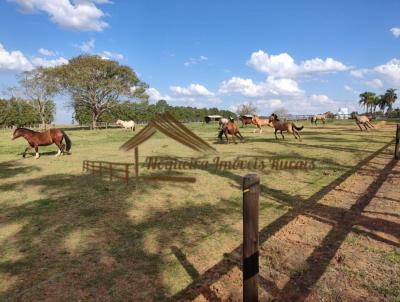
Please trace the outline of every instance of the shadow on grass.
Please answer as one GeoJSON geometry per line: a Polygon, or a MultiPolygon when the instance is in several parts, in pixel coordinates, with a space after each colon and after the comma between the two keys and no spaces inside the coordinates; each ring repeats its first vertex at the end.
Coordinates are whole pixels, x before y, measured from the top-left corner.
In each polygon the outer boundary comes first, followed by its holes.
{"type": "MultiPolygon", "coordinates": [[[[282,191],[269,188],[261,184],[261,193],[291,206],[290,210],[270,224],[260,230],[259,235],[260,245],[292,221],[301,214],[312,215],[323,217],[327,216],[331,219],[338,222],[328,234],[307,260],[311,264],[308,269],[292,277],[283,290],[277,292],[277,286],[269,281],[266,285],[261,282],[261,286],[275,295],[282,301],[293,301],[306,298],[310,292],[310,289],[322,275],[331,260],[349,232],[354,230],[353,225],[371,199],[364,196],[374,196],[388,176],[395,164],[394,160],[390,161],[377,178],[367,189],[368,195],[364,195],[357,200],[350,210],[332,208],[317,203],[324,197],[352,175],[390,146],[392,141],[375,152],[366,157],[353,167],[349,169],[333,181],[305,200],[299,196],[292,196],[282,191]],[[301,202],[292,202],[296,198],[301,202]]],[[[225,258],[209,269],[187,287],[175,295],[174,299],[192,300],[200,294],[198,289],[200,285],[209,287],[223,275],[230,271],[236,264],[228,259],[242,252],[242,245],[239,245],[225,258]]],[[[384,231],[396,236],[400,236],[398,224],[385,221],[383,226],[366,216],[362,216],[365,225],[377,231],[384,231]]],[[[397,243],[387,240],[371,232],[366,232],[365,235],[397,247],[397,243]]],[[[240,182],[242,178],[232,173],[225,173],[225,175],[233,180],[240,182]]],[[[330,221],[328,218],[323,221],[330,221]]]]}
{"type": "Polygon", "coordinates": [[[13,161],[9,161],[1,163],[0,164],[0,179],[7,178],[11,179],[12,178],[20,174],[26,174],[30,173],[34,171],[39,171],[40,169],[39,167],[33,166],[25,166],[21,160],[11,160],[13,161]]]}
{"type": "MultiPolygon", "coordinates": [[[[216,222],[235,213],[240,217],[241,205],[224,199],[216,204],[195,204],[188,202],[178,206],[171,200],[167,200],[164,208],[151,205],[138,217],[130,214],[142,203],[140,196],[144,194],[156,194],[160,184],[146,184],[136,189],[119,182],[111,182],[88,174],[76,175],[57,174],[21,182],[15,182],[1,188],[2,192],[26,190],[31,187],[39,191],[41,198],[16,205],[0,208],[0,279],[7,280],[0,293],[0,301],[42,301],[48,299],[54,299],[60,301],[97,300],[142,301],[150,299],[164,301],[170,298],[170,288],[165,281],[165,270],[170,266],[171,254],[182,260],[177,248],[170,250],[171,245],[175,247],[197,243],[199,236],[216,232],[216,222]]],[[[185,185],[177,185],[180,189],[189,190],[185,185]]]]}

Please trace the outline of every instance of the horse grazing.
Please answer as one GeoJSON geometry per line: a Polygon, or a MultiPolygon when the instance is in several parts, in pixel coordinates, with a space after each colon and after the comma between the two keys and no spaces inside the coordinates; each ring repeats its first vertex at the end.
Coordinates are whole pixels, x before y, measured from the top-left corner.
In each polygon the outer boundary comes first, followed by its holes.
{"type": "Polygon", "coordinates": [[[222,129],[226,123],[227,124],[229,121],[229,119],[228,118],[221,118],[219,121],[219,129],[222,129]]]}
{"type": "Polygon", "coordinates": [[[121,126],[125,128],[126,129],[131,129],[133,132],[135,129],[135,122],[132,120],[128,121],[118,120],[117,119],[116,124],[121,126]]]}
{"type": "Polygon", "coordinates": [[[299,138],[300,142],[302,140],[300,135],[299,133],[303,128],[303,126],[299,127],[298,127],[292,122],[288,122],[280,121],[275,113],[274,112],[271,116],[271,120],[270,118],[272,124],[275,129],[275,137],[277,140],[277,136],[276,134],[278,130],[279,130],[283,139],[284,139],[283,131],[286,131],[293,134],[296,139],[299,138]]]}
{"type": "Polygon", "coordinates": [[[253,115],[252,122],[256,127],[253,132],[254,134],[258,128],[259,129],[259,133],[263,132],[261,127],[266,126],[272,127],[272,124],[270,120],[268,119],[261,119],[259,118],[255,115],[253,115]]]}
{"type": "Polygon", "coordinates": [[[25,150],[22,157],[26,157],[26,152],[32,148],[35,148],[36,155],[35,157],[37,160],[40,156],[38,150],[38,146],[46,146],[55,143],[59,149],[56,156],[60,156],[62,154],[66,151],[68,152],[71,148],[72,142],[64,131],[59,129],[50,129],[44,132],[37,132],[29,129],[23,128],[17,128],[14,132],[11,138],[13,140],[20,137],[24,137],[27,141],[29,145],[25,150]],[[61,142],[65,139],[65,144],[61,142]]]}
{"type": "Polygon", "coordinates": [[[318,114],[314,115],[311,119],[311,123],[317,125],[317,121],[319,120],[322,121],[323,125],[325,125],[326,119],[327,118],[326,114],[318,114]]]}
{"type": "Polygon", "coordinates": [[[370,119],[366,116],[362,115],[362,116],[357,115],[359,114],[354,114],[354,116],[356,123],[362,132],[363,130],[361,126],[362,125],[364,126],[366,131],[368,131],[368,128],[375,128],[370,121],[370,119]]]}
{"type": "Polygon", "coordinates": [[[252,118],[251,116],[241,115],[240,117],[239,115],[239,120],[240,120],[242,124],[241,127],[243,127],[248,124],[252,124],[252,118]]]}
{"type": "Polygon", "coordinates": [[[230,134],[231,135],[234,142],[236,145],[235,137],[234,139],[235,135],[237,137],[243,142],[243,137],[238,129],[238,128],[235,123],[233,118],[231,117],[230,116],[228,123],[226,123],[220,131],[218,137],[221,140],[223,140],[222,135],[224,134],[228,143],[229,143],[228,134],[230,134]]]}

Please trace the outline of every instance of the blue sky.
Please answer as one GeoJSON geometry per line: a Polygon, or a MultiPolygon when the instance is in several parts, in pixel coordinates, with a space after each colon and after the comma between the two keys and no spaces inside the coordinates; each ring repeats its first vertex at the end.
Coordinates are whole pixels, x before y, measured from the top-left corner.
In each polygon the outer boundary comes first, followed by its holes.
{"type": "MultiPolygon", "coordinates": [[[[94,53],[130,66],[151,86],[148,92],[153,102],[162,97],[172,104],[226,108],[234,110],[239,104],[250,102],[258,106],[260,114],[269,114],[282,106],[292,113],[306,114],[330,111],[336,112],[339,107],[347,107],[351,110],[360,110],[357,103],[359,93],[367,90],[381,93],[388,88],[400,88],[400,1],[199,1],[170,1],[48,0],[13,0],[0,2],[0,90],[16,84],[15,76],[22,71],[31,69],[37,66],[52,66],[65,63],[72,57],[84,53],[94,53]]],[[[57,103],[56,122],[71,122],[71,111],[65,107],[65,100],[59,99],[57,103]]]]}

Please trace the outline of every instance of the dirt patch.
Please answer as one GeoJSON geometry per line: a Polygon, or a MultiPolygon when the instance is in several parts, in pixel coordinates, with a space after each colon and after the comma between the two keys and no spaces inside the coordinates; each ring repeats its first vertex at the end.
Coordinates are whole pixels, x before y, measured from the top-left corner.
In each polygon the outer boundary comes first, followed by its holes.
{"type": "MultiPolygon", "coordinates": [[[[260,257],[259,292],[261,301],[400,301],[400,214],[400,162],[393,161],[391,151],[380,154],[367,162],[341,183],[335,186],[316,203],[293,210],[284,223],[276,231],[271,233],[260,245],[260,257]]],[[[241,301],[242,275],[240,264],[240,248],[234,252],[238,254],[235,265],[224,263],[230,267],[224,275],[205,280],[194,301],[241,301]]],[[[222,270],[224,264],[220,263],[215,268],[222,270]]],[[[192,291],[189,296],[194,296],[192,291]]]]}

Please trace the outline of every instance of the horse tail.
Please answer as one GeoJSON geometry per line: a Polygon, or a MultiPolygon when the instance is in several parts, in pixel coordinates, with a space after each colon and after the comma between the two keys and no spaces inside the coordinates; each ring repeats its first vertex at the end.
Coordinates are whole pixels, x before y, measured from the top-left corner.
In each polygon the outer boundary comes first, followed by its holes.
{"type": "Polygon", "coordinates": [[[64,139],[65,139],[66,145],[66,151],[69,151],[71,149],[72,143],[70,139],[67,134],[63,131],[62,131],[64,139]]]}
{"type": "Polygon", "coordinates": [[[297,127],[293,122],[292,124],[293,128],[294,128],[299,131],[301,131],[304,127],[305,126],[297,127]]]}

